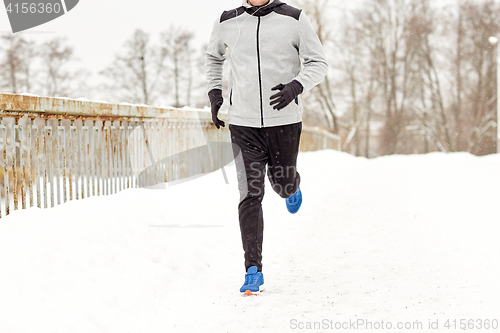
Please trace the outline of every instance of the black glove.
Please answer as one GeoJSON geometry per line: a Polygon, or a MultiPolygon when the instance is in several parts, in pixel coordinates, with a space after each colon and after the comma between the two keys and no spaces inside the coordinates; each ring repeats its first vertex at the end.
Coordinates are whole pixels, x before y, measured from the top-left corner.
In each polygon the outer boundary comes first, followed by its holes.
{"type": "Polygon", "coordinates": [[[221,126],[225,128],[225,122],[217,118],[217,115],[219,110],[223,103],[222,90],[220,89],[212,89],[208,94],[210,100],[211,106],[212,120],[214,124],[217,128],[218,130],[221,126]]]}
{"type": "Polygon", "coordinates": [[[303,87],[301,83],[295,80],[294,80],[289,83],[284,85],[280,84],[272,88],[271,90],[281,90],[278,93],[270,97],[271,99],[270,105],[274,105],[273,109],[280,110],[287,106],[291,102],[300,94],[303,92],[303,87]]]}

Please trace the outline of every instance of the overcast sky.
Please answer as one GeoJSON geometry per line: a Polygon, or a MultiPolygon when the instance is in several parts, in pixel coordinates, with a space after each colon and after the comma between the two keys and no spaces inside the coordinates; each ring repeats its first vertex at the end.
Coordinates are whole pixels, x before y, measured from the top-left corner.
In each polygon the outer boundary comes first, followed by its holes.
{"type": "MultiPolygon", "coordinates": [[[[130,38],[134,30],[139,28],[151,33],[154,38],[159,37],[159,33],[172,25],[185,28],[195,33],[194,47],[198,48],[209,40],[214,20],[225,10],[241,6],[241,0],[104,0],[81,0],[74,9],[63,16],[37,27],[27,30],[24,34],[31,39],[40,42],[52,37],[63,36],[68,37],[68,43],[75,48],[75,54],[80,60],[80,65],[95,73],[109,65],[114,59],[114,55],[120,51],[125,41],[130,38]]],[[[0,35],[11,34],[11,29],[5,8],[0,1],[0,35]]],[[[363,1],[361,0],[332,0],[331,5],[336,8],[343,10],[363,1]]],[[[436,0],[439,4],[450,3],[455,3],[459,0],[436,0]]]]}
{"type": "MultiPolygon", "coordinates": [[[[237,7],[241,4],[241,0],[178,0],[80,0],[79,4],[67,14],[52,21],[26,31],[25,36],[40,42],[52,37],[63,36],[68,37],[68,43],[75,48],[75,54],[80,60],[80,65],[95,73],[107,66],[113,60],[114,56],[121,48],[126,39],[130,37],[135,29],[139,28],[151,33],[154,37],[158,37],[160,32],[173,25],[191,30],[195,35],[195,46],[199,47],[209,39],[213,23],[223,10],[237,7]]],[[[11,28],[5,8],[2,1],[0,5],[0,35],[11,34],[11,28]]]]}

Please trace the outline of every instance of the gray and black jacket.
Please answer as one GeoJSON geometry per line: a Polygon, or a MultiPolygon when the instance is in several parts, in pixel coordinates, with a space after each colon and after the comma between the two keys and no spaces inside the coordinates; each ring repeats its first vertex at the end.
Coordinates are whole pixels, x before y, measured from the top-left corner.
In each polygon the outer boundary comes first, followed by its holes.
{"type": "Polygon", "coordinates": [[[310,21],[304,12],[277,0],[272,0],[262,7],[253,7],[243,0],[243,6],[224,12],[215,22],[205,58],[206,72],[209,92],[213,89],[222,89],[223,64],[226,58],[226,49],[229,49],[230,66],[231,70],[229,78],[229,124],[253,127],[268,127],[296,123],[302,120],[302,104],[299,98],[278,112],[270,106],[270,96],[276,93],[270,89],[280,83],[285,84],[295,79],[301,83],[305,91],[310,90],[324,78],[328,67],[322,45],[313,28],[310,21]]]}

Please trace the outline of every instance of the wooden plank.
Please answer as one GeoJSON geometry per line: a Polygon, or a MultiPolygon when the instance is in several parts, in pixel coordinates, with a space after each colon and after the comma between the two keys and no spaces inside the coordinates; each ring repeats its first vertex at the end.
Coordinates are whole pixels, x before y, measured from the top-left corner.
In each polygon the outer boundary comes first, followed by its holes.
{"type": "Polygon", "coordinates": [[[83,135],[83,147],[84,169],[86,188],[86,194],[85,198],[90,197],[90,176],[89,145],[90,129],[87,121],[84,121],[85,126],[82,127],[83,135]]]}
{"type": "Polygon", "coordinates": [[[38,208],[42,208],[42,204],[41,200],[42,196],[41,191],[42,187],[40,181],[40,177],[43,176],[43,172],[41,171],[42,163],[40,156],[41,134],[39,124],[37,124],[37,120],[35,118],[34,122],[35,128],[34,126],[35,140],[35,169],[36,169],[35,173],[36,179],[35,177],[36,187],[37,198],[36,200],[38,208]]]}
{"type": "Polygon", "coordinates": [[[108,130],[109,134],[108,139],[108,154],[109,178],[110,194],[114,194],[113,187],[113,167],[114,165],[113,160],[114,162],[113,155],[113,130],[112,122],[110,122],[110,125],[108,130]]]}
{"type": "Polygon", "coordinates": [[[21,205],[22,209],[26,209],[26,199],[25,192],[27,188],[26,184],[25,165],[25,148],[26,142],[25,138],[27,134],[26,126],[27,126],[26,122],[28,119],[21,118],[19,121],[19,129],[18,134],[20,135],[19,140],[19,152],[20,158],[19,162],[20,168],[20,175],[19,179],[21,184],[21,205]]]}
{"type": "Polygon", "coordinates": [[[102,195],[102,155],[101,151],[102,143],[102,121],[98,120],[97,122],[96,120],[96,130],[95,157],[96,167],[97,189],[97,194],[98,196],[102,195]]]}
{"type": "Polygon", "coordinates": [[[16,136],[18,130],[18,126],[17,124],[18,118],[14,118],[15,122],[13,126],[12,125],[11,138],[11,144],[12,152],[11,150],[12,156],[12,172],[13,192],[14,210],[18,210],[18,186],[17,163],[17,158],[16,160],[17,155],[16,142],[17,144],[16,136]]]}
{"type": "Polygon", "coordinates": [[[57,205],[61,204],[61,160],[62,160],[61,156],[61,152],[59,140],[60,134],[61,120],[59,119],[55,125],[54,123],[54,134],[53,138],[54,142],[53,148],[54,152],[53,160],[54,168],[53,167],[54,172],[56,191],[55,190],[56,198],[56,203],[57,205]]]}
{"type": "Polygon", "coordinates": [[[73,120],[71,122],[69,129],[69,143],[68,141],[69,149],[69,157],[70,155],[69,162],[69,200],[73,200],[76,199],[76,194],[75,192],[77,187],[76,164],[75,152],[76,128],[73,120]]]}
{"type": "Polygon", "coordinates": [[[48,208],[48,181],[49,177],[48,166],[49,168],[48,159],[48,147],[47,132],[49,131],[50,127],[46,125],[47,121],[45,121],[45,123],[43,127],[43,139],[42,144],[43,150],[42,148],[43,153],[42,160],[43,158],[43,163],[44,185],[44,197],[43,195],[44,201],[43,206],[44,208],[48,208]]]}
{"type": "Polygon", "coordinates": [[[69,125],[71,124],[63,123],[62,141],[62,147],[63,151],[62,156],[62,161],[63,183],[63,202],[66,203],[69,199],[68,186],[71,181],[69,175],[68,160],[69,162],[68,155],[68,147],[69,125]]]}
{"type": "Polygon", "coordinates": [[[47,129],[47,136],[46,140],[47,146],[47,160],[46,160],[48,172],[48,180],[50,184],[50,207],[55,207],[55,198],[54,165],[54,142],[53,138],[55,134],[54,133],[54,128],[49,119],[49,125],[47,129]]]}
{"type": "Polygon", "coordinates": [[[106,137],[104,150],[105,148],[106,166],[106,194],[108,195],[112,194],[111,191],[111,171],[110,169],[111,165],[110,161],[111,161],[110,147],[111,145],[110,140],[111,142],[110,133],[110,121],[106,121],[105,137],[106,137]]]}
{"type": "Polygon", "coordinates": [[[82,125],[79,127],[78,136],[78,144],[79,144],[78,148],[79,159],[78,157],[79,165],[79,180],[80,184],[79,188],[81,192],[80,193],[80,198],[83,199],[85,198],[84,175],[85,171],[85,167],[84,162],[85,164],[84,153],[84,124],[82,121],[82,125]]]}
{"type": "Polygon", "coordinates": [[[6,192],[8,181],[8,177],[6,167],[6,146],[7,148],[6,141],[7,136],[6,131],[6,127],[2,121],[0,125],[0,135],[2,142],[0,156],[0,166],[2,167],[3,173],[3,182],[4,182],[1,193],[0,194],[0,217],[2,217],[5,212],[3,213],[2,205],[3,206],[7,207],[6,206],[6,192]],[[3,201],[3,205],[2,204],[3,201]]]}
{"type": "Polygon", "coordinates": [[[120,121],[118,121],[117,134],[117,146],[118,164],[118,190],[121,191],[123,190],[123,180],[124,176],[123,167],[123,157],[122,150],[123,152],[122,139],[123,135],[122,134],[123,127],[120,121]]]}
{"type": "Polygon", "coordinates": [[[30,201],[29,206],[34,208],[34,199],[35,183],[33,177],[37,176],[33,161],[33,153],[36,149],[34,144],[35,140],[33,139],[35,134],[34,125],[34,120],[30,119],[30,123],[28,135],[28,143],[29,149],[28,156],[29,166],[28,164],[29,172],[28,171],[29,179],[29,199],[30,201]]]}
{"type": "Polygon", "coordinates": [[[96,186],[97,188],[96,179],[96,159],[95,138],[96,132],[95,121],[93,121],[92,124],[91,130],[89,131],[90,139],[90,155],[89,155],[91,178],[92,196],[96,196],[97,195],[96,186]]]}

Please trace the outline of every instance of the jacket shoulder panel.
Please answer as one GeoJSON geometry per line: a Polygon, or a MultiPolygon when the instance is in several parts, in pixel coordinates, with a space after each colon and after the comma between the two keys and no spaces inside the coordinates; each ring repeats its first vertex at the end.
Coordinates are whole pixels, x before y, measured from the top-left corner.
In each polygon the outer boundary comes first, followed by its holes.
{"type": "Polygon", "coordinates": [[[220,23],[237,17],[241,15],[245,12],[245,8],[242,6],[231,10],[225,11],[222,14],[220,18],[220,23]]]}
{"type": "Polygon", "coordinates": [[[275,11],[275,13],[283,15],[292,17],[298,21],[302,10],[296,8],[287,4],[283,4],[283,5],[276,7],[274,11],[275,11]]]}

